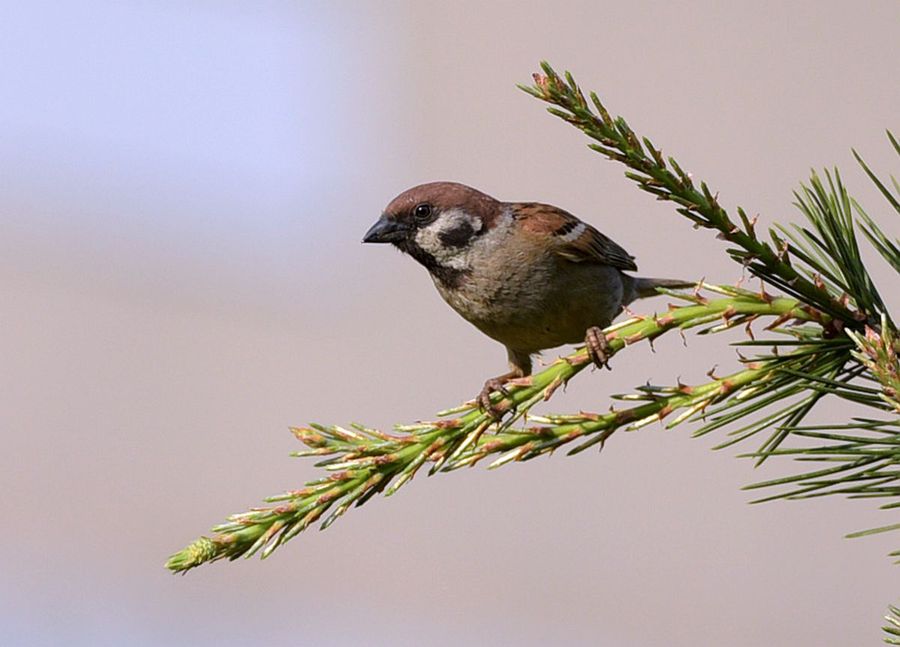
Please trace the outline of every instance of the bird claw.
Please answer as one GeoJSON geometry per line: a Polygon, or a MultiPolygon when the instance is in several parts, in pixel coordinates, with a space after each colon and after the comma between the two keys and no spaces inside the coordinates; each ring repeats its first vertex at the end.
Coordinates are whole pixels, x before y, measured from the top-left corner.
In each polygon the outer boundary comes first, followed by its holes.
{"type": "Polygon", "coordinates": [[[611,370],[609,365],[610,351],[609,344],[603,331],[598,327],[587,328],[585,342],[589,359],[599,368],[604,368],[611,370]]]}
{"type": "MultiPolygon", "coordinates": [[[[500,420],[507,409],[497,406],[501,403],[494,404],[491,400],[491,396],[494,391],[498,392],[504,396],[511,404],[511,394],[505,387],[505,382],[499,378],[492,378],[486,381],[476,400],[479,409],[496,420],[500,420]]],[[[513,410],[516,405],[512,405],[513,410]]]]}

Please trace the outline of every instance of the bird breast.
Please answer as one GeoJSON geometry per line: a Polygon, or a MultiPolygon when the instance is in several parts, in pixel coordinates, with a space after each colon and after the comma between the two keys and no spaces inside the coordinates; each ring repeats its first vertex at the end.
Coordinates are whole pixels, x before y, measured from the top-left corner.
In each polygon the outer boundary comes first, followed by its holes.
{"type": "Polygon", "coordinates": [[[608,325],[621,310],[623,289],[622,275],[617,269],[600,264],[571,262],[547,250],[534,248],[514,236],[497,237],[489,249],[471,251],[466,275],[457,285],[450,286],[435,279],[435,285],[447,303],[463,317],[489,336],[515,350],[530,353],[568,343],[577,343],[583,340],[587,327],[608,325]]]}

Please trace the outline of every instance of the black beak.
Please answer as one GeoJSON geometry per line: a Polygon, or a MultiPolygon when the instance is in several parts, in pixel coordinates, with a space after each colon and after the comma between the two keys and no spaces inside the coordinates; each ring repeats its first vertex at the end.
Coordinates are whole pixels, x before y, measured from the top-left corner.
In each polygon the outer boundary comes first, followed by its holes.
{"type": "Polygon", "coordinates": [[[383,243],[396,242],[405,239],[408,231],[407,225],[390,218],[383,214],[378,221],[367,231],[362,241],[364,243],[383,243]]]}

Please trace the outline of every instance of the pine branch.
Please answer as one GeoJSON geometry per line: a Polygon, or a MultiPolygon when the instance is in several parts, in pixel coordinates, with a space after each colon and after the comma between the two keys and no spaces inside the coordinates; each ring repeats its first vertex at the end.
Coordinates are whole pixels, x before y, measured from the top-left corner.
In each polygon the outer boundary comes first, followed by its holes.
{"type": "Polygon", "coordinates": [[[881,629],[887,634],[884,638],[884,642],[891,645],[900,645],[900,608],[890,605],[889,608],[890,614],[883,617],[889,623],[881,629]]]}
{"type": "MultiPolygon", "coordinates": [[[[669,427],[701,414],[711,405],[758,387],[782,366],[783,358],[747,362],[743,371],[693,387],[683,385],[667,388],[644,387],[629,399],[645,400],[644,404],[603,414],[581,413],[576,415],[539,417],[529,414],[533,407],[549,398],[590,363],[584,349],[557,361],[539,373],[510,384],[509,397],[496,405],[510,414],[498,423],[471,402],[438,415],[451,416],[437,421],[398,426],[394,435],[357,425],[347,428],[317,425],[292,431],[308,448],[295,456],[330,457],[317,464],[328,473],[300,489],[265,499],[276,505],[231,516],[227,522],[214,528],[215,536],[200,538],[168,560],[167,567],[180,573],[208,561],[260,554],[264,557],[331,511],[321,524],[326,529],[353,505],[361,505],[378,493],[392,494],[409,481],[426,464],[430,464],[429,475],[473,465],[491,455],[500,454],[491,467],[548,454],[563,445],[582,440],[570,453],[576,453],[607,439],[617,428],[637,429],[681,410],[669,427]],[[526,419],[538,426],[512,428],[517,421],[526,419]]],[[[692,304],[672,308],[662,316],[636,317],[605,329],[610,351],[614,354],[639,341],[650,341],[672,330],[683,330],[718,321],[715,331],[742,326],[759,317],[771,317],[780,322],[797,321],[828,325],[829,317],[795,300],[730,288],[715,287],[725,298],[709,300],[699,295],[684,295],[692,304]]]]}
{"type": "MultiPolygon", "coordinates": [[[[817,174],[813,171],[809,186],[803,185],[800,192],[795,192],[796,204],[815,230],[794,226],[808,245],[784,228],[778,227],[794,239],[793,253],[816,271],[810,277],[826,275],[860,311],[882,318],[887,316],[885,305],[861,257],[855,231],[852,201],[842,182],[839,171],[835,169],[833,173],[826,171],[827,188],[817,174]],[[811,260],[814,254],[817,260],[811,260]]],[[[870,227],[878,228],[872,222],[870,227]]]]}
{"type": "MultiPolygon", "coordinates": [[[[718,237],[732,244],[729,255],[771,285],[831,316],[836,322],[860,330],[864,321],[874,328],[879,324],[879,313],[863,309],[870,304],[861,293],[855,294],[857,309],[839,291],[814,277],[824,271],[816,261],[795,248],[774,230],[768,231],[773,245],[759,238],[756,231],[756,218],[749,218],[742,208],[737,209],[741,225],[733,221],[706,183],[700,182],[698,188],[691,174],[684,171],[673,157],[666,158],[647,137],[639,137],[622,117],[612,117],[595,93],[590,93],[590,104],[569,72],[562,78],[544,61],[541,74],[534,74],[534,86],[518,86],[525,92],[552,105],[547,111],[575,126],[594,141],[589,147],[610,159],[622,163],[631,169],[624,174],[657,199],[675,202],[677,211],[691,220],[695,226],[717,230],[718,237]]],[[[853,234],[840,223],[834,239],[839,248],[852,256],[853,234]]]]}
{"type": "MultiPolygon", "coordinates": [[[[900,422],[896,420],[856,420],[850,425],[803,427],[799,424],[821,398],[830,395],[897,415],[900,386],[898,331],[860,255],[856,226],[894,270],[900,274],[900,240],[891,240],[846,191],[838,171],[825,173],[825,183],[815,172],[796,195],[796,204],[806,218],[808,226],[777,227],[768,231],[771,244],[758,239],[755,222],[739,207],[740,227],[732,220],[703,181],[697,190],[693,178],[671,157],[667,158],[645,137],[639,138],[621,117],[613,118],[594,93],[590,93],[590,105],[570,73],[561,77],[546,63],[542,63],[543,73],[534,74],[534,85],[519,88],[552,106],[547,110],[578,128],[594,141],[588,147],[630,168],[625,175],[658,199],[677,202],[677,211],[691,220],[696,226],[718,230],[718,237],[732,244],[727,253],[769,284],[833,317],[819,339],[815,330],[807,341],[814,348],[830,340],[845,340],[829,352],[817,352],[805,363],[799,351],[759,391],[748,396],[746,405],[732,398],[710,412],[712,420],[695,433],[702,434],[733,424],[777,402],[789,401],[775,411],[735,429],[719,448],[738,443],[766,429],[770,436],[756,452],[746,455],[760,462],[774,455],[791,456],[799,461],[827,462],[827,467],[749,486],[753,488],[788,486],[782,492],[758,500],[793,499],[839,494],[855,498],[890,497],[882,509],[900,508],[900,422]],[[819,441],[821,445],[780,448],[788,437],[819,441]],[[859,382],[875,383],[876,389],[859,382]]],[[[895,212],[900,213],[900,183],[891,176],[892,192],[872,171],[855,150],[855,158],[895,212]]],[[[900,637],[900,612],[893,606],[886,632],[900,637]]],[[[848,535],[854,537],[900,529],[900,523],[848,535]]],[[[900,155],[900,143],[888,132],[893,149],[900,155]]],[[[894,637],[885,641],[900,644],[894,637]]]]}

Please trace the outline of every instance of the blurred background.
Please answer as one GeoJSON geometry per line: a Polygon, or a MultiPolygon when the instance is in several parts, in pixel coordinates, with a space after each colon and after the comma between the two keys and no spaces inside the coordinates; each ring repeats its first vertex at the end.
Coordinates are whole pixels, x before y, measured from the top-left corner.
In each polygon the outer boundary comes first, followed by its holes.
{"type": "MultiPolygon", "coordinates": [[[[615,165],[586,149],[584,138],[517,89],[545,58],[600,94],[608,106],[714,189],[728,208],[740,204],[766,224],[798,218],[790,193],[812,168],[839,164],[851,191],[891,233],[897,226],[849,154],[852,145],[882,174],[898,171],[883,129],[899,129],[900,4],[888,0],[868,3],[560,2],[5,2],[0,5],[0,416],[3,450],[0,454],[0,642],[5,645],[354,645],[358,644],[853,645],[878,643],[881,616],[900,591],[888,557],[898,537],[845,540],[844,533],[895,521],[872,504],[837,499],[752,506],[740,486],[795,469],[775,462],[758,471],[737,450],[710,452],[719,437],[690,440],[688,428],[616,434],[603,451],[418,479],[391,499],[375,499],[328,530],[300,535],[268,560],[218,563],[175,578],[162,567],[167,556],[233,513],[316,476],[311,462],[287,457],[298,446],[286,427],[314,421],[382,426],[421,419],[475,394],[485,378],[505,369],[505,351],[448,310],[416,263],[387,248],[359,245],[361,236],[392,197],[412,184],[439,179],[463,181],[503,199],[551,201],[596,225],[637,257],[643,273],[734,283],[740,276],[717,240],[636,189],[615,165]]],[[[604,409],[610,396],[645,382],[699,381],[713,364],[733,368],[729,338],[681,341],[675,336],[615,357],[612,372],[583,374],[553,403],[552,410],[604,409]]],[[[883,293],[897,308],[899,292],[873,257],[883,293]]],[[[847,416],[834,404],[821,417],[847,416]]]]}

